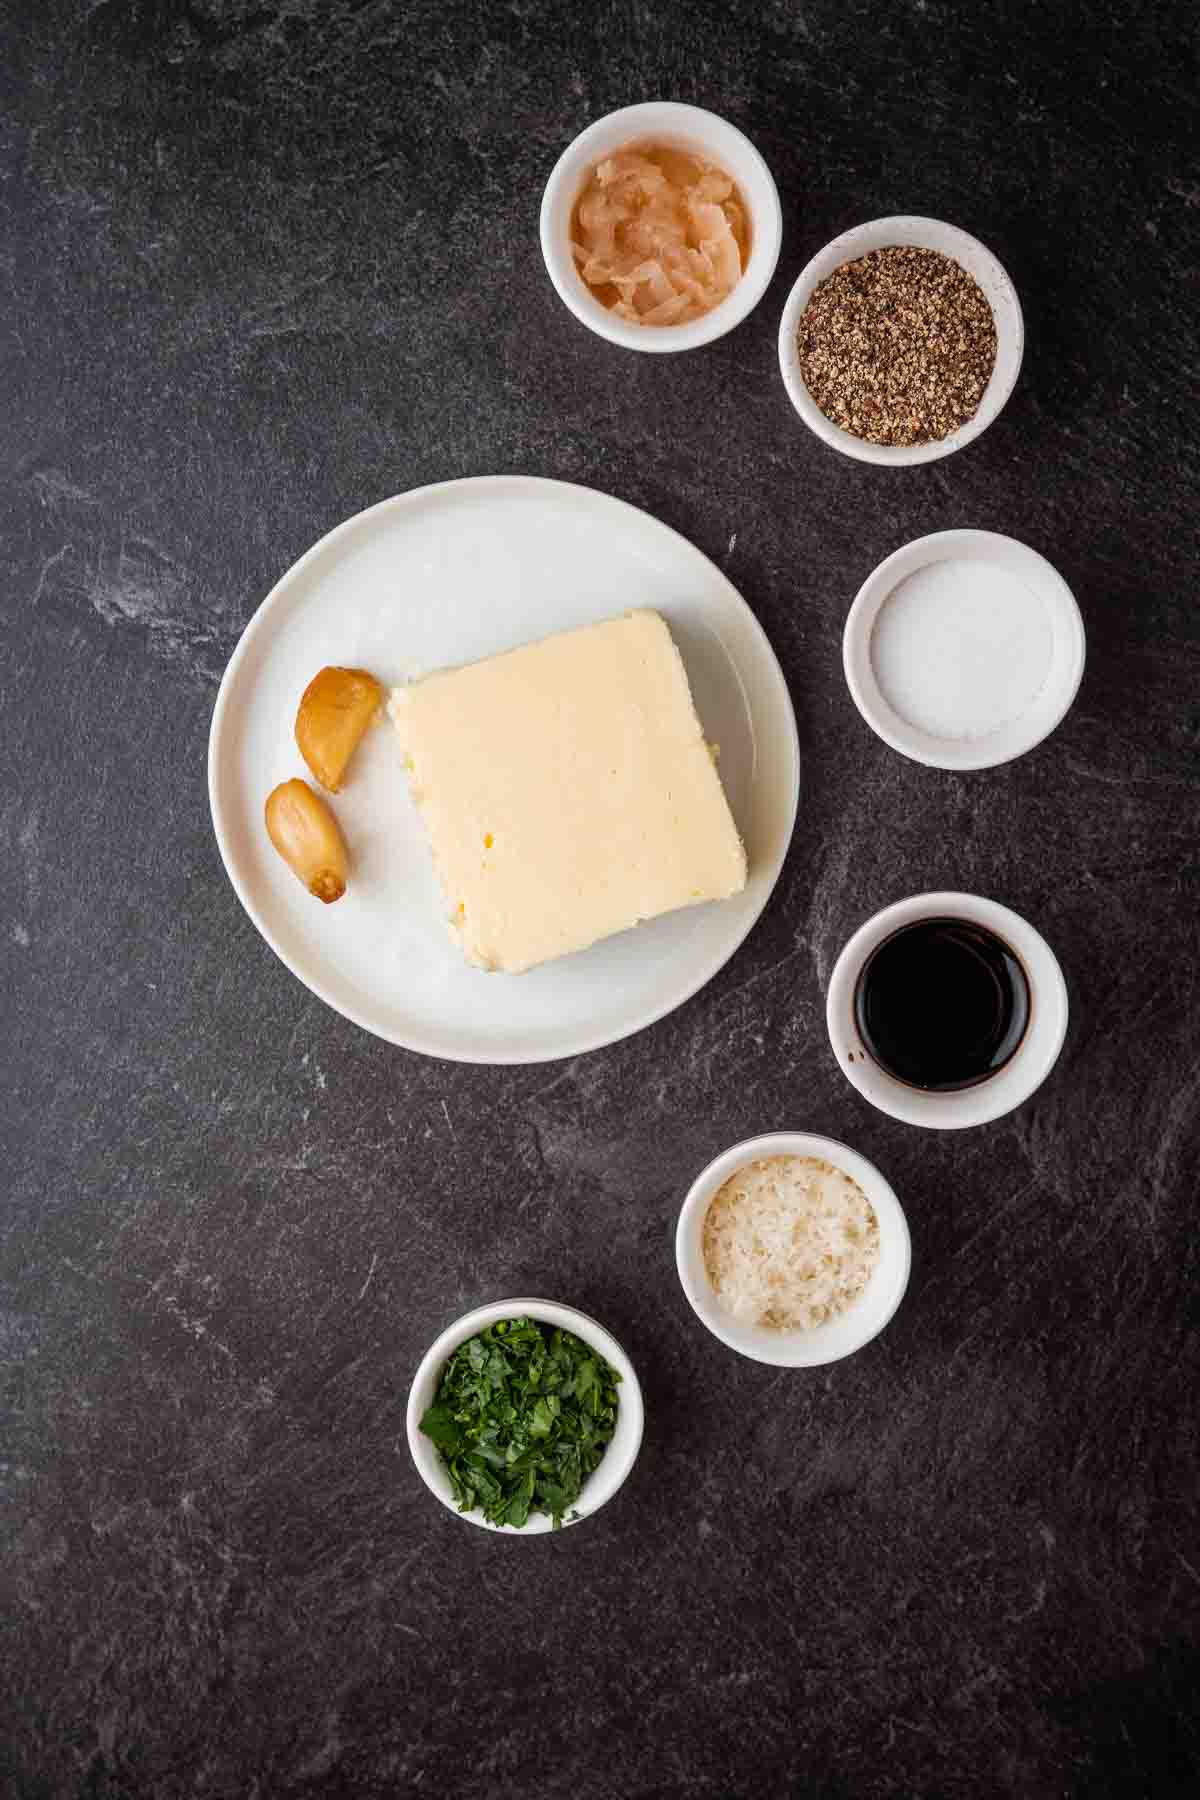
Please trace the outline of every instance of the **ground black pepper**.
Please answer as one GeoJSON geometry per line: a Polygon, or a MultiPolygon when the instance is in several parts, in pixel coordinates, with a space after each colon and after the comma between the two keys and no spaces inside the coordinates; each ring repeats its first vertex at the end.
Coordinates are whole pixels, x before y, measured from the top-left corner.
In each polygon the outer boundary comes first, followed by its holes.
{"type": "Polygon", "coordinates": [[[816,404],[833,423],[863,440],[883,445],[910,446],[944,439],[971,419],[977,411],[996,361],[997,337],[991,307],[977,282],[956,262],[938,252],[912,246],[887,246],[841,266],[814,290],[801,318],[797,335],[801,375],[816,404]]]}

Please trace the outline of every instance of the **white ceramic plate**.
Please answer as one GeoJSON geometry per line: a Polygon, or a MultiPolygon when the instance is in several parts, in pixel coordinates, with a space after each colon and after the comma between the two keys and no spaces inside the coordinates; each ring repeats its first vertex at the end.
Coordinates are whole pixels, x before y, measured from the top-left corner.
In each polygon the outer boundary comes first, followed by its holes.
{"type": "Polygon", "coordinates": [[[343,1015],[385,1039],[423,1053],[461,1062],[526,1063],[571,1056],[626,1037],[682,1004],[721,968],[749,932],[773,889],[793,831],[799,791],[798,735],[786,683],[761,627],[731,584],[707,558],[668,528],[631,506],[584,488],[520,475],[443,483],[396,496],[348,520],[314,545],[277,584],[251,620],[225,672],[210,728],[209,781],[214,828],[229,877],[259,932],[307,987],[343,1015]],[[685,909],[521,976],[484,973],[464,965],[443,924],[444,905],[390,726],[368,732],[335,807],[352,853],[351,884],[344,898],[328,908],[311,898],[270,847],[263,824],[264,799],[277,782],[306,772],[292,737],[297,701],[314,672],[327,663],[367,667],[388,686],[631,608],[654,607],[666,617],[684,659],[706,735],[719,744],[721,777],[748,850],[750,875],[746,891],[728,901],[685,909]]]}

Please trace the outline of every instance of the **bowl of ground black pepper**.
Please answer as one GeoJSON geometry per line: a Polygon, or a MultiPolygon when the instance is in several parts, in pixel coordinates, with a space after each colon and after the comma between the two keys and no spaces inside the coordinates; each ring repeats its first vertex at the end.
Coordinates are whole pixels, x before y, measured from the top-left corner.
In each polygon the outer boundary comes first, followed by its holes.
{"type": "Polygon", "coordinates": [[[808,263],[792,290],[780,321],[779,358],[784,385],[800,417],[825,443],[847,455],[878,464],[912,465],[940,459],[975,440],[1000,413],[1017,380],[1024,348],[1023,314],[1010,278],[996,257],[978,240],[947,222],[899,215],[872,221],[838,237],[808,263]]]}

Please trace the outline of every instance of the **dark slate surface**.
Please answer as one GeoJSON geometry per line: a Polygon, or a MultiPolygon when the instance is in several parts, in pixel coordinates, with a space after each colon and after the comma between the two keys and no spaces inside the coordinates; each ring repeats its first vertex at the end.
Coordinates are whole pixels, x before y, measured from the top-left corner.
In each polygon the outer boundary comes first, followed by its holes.
{"type": "Polygon", "coordinates": [[[0,957],[4,969],[1,1701],[8,1788],[16,1796],[434,1795],[643,1800],[653,1797],[1177,1795],[1197,1776],[1197,1127],[1197,273],[1196,71],[1188,8],[854,3],[456,6],[339,0],[8,0],[0,61],[4,324],[0,957]],[[766,626],[794,689],[807,775],[795,848],[768,913],[724,973],[674,1017],[625,1045],[560,1066],[503,1071],[436,1065],[373,1041],[312,1000],[257,938],[223,875],[207,819],[204,748],[218,677],[244,623],[281,570],[338,519],[387,494],[430,480],[513,469],[585,482],[650,509],[726,566],[766,626]],[[928,470],[884,472],[838,459],[798,426],[779,385],[772,339],[787,285],[839,228],[901,209],[952,218],[998,250],[1026,303],[1030,349],[1012,404],[978,446],[928,470]],[[546,281],[535,242],[539,190],[561,146],[605,110],[655,94],[708,104],[749,131],[777,173],[787,221],[778,279],[746,326],[686,361],[606,348],[570,319],[546,281]],[[850,597],[878,559],[914,535],[962,524],[1011,531],[1052,557],[1080,596],[1091,652],[1079,703],[1055,737],[1017,765],[962,779],[905,763],[867,733],[841,681],[840,632],[850,597]],[[1054,1078],[1011,1119],[961,1136],[927,1135],[871,1112],[833,1066],[822,1024],[823,983],[847,933],[880,903],[941,884],[982,890],[1026,912],[1059,950],[1072,989],[1073,1030],[1054,1078]],[[645,1377],[649,1432],[632,1483],[595,1522],[552,1541],[495,1542],[429,1500],[403,1447],[402,1403],[423,1347],[461,1309],[526,1288],[581,1302],[617,1330],[645,1377]],[[740,1135],[784,1122],[844,1135],[884,1167],[907,1205],[916,1251],[909,1300],[876,1345],[826,1374],[781,1374],[735,1359],[692,1320],[675,1279],[670,1232],[683,1187],[707,1157],[740,1135]]]}

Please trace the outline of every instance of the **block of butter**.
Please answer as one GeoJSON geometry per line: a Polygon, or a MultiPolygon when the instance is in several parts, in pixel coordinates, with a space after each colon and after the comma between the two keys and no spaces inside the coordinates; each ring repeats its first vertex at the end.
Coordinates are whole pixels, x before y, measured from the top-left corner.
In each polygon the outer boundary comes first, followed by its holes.
{"type": "Polygon", "coordinates": [[[436,673],[393,692],[388,710],[403,743],[412,792],[424,819],[453,934],[469,962],[488,970],[521,972],[678,907],[730,896],[745,887],[746,855],[694,708],[685,669],[663,618],[646,609],[559,634],[470,665],[436,673]]]}

